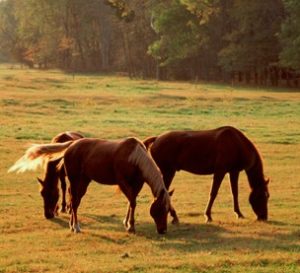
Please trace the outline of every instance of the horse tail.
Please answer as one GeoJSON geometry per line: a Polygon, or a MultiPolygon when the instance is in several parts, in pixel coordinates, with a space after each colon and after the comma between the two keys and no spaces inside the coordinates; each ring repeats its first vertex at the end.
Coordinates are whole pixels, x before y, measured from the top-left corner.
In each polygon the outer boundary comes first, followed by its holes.
{"type": "Polygon", "coordinates": [[[50,144],[34,144],[26,150],[25,154],[18,160],[16,162],[7,172],[15,172],[19,173],[24,172],[30,170],[35,170],[39,167],[45,164],[46,160],[52,159],[54,160],[63,157],[65,151],[74,141],[67,141],[69,142],[50,144]]]}
{"type": "Polygon", "coordinates": [[[143,144],[144,144],[147,150],[149,150],[150,147],[157,138],[157,136],[152,136],[150,137],[149,137],[144,140],[143,139],[143,144]]]}
{"type": "Polygon", "coordinates": [[[138,166],[142,173],[144,178],[149,186],[150,186],[152,192],[155,197],[157,197],[161,191],[162,189],[166,190],[161,172],[155,162],[151,156],[144,147],[143,142],[138,142],[134,148],[129,156],[128,160],[134,164],[138,166]]]}

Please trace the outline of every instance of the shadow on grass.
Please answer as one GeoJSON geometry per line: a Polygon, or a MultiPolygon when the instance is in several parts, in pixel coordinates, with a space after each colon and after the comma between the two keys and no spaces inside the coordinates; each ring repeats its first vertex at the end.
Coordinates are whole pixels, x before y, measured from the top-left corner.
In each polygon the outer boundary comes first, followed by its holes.
{"type": "MultiPolygon", "coordinates": [[[[136,221],[136,232],[135,236],[149,240],[156,246],[163,250],[173,250],[190,253],[201,251],[208,251],[213,253],[220,251],[245,251],[249,252],[262,251],[282,251],[300,253],[300,244],[298,243],[300,239],[300,230],[288,233],[271,233],[272,228],[280,227],[284,227],[290,224],[279,221],[270,221],[265,224],[265,233],[257,233],[257,236],[246,236],[240,232],[235,232],[213,223],[209,224],[195,224],[183,223],[176,225],[168,224],[168,233],[164,235],[160,235],[156,233],[156,227],[154,222],[149,219],[151,221],[144,222],[136,221]]],[[[107,231],[127,233],[122,223],[122,218],[115,215],[108,215],[82,214],[78,219],[85,219],[82,228],[92,230],[102,230],[107,231]]],[[[112,243],[121,244],[128,242],[128,237],[116,238],[112,235],[96,235],[94,235],[98,238],[112,243]]],[[[62,217],[50,220],[64,228],[68,228],[68,218],[62,217]]]]}
{"type": "MultiPolygon", "coordinates": [[[[118,216],[112,215],[106,216],[108,215],[100,215],[88,214],[85,213],[78,215],[78,219],[79,223],[85,222],[84,223],[84,227],[92,230],[95,229],[106,229],[112,231],[119,231],[123,229],[124,231],[124,228],[122,222],[118,216]]],[[[64,228],[69,228],[69,219],[70,215],[66,214],[59,214],[61,215],[49,220],[56,224],[64,228]]]]}
{"type": "Polygon", "coordinates": [[[64,218],[62,218],[59,216],[54,218],[53,218],[48,221],[50,221],[64,228],[69,228],[69,220],[64,218]]]}
{"type": "Polygon", "coordinates": [[[155,227],[145,223],[137,226],[137,235],[153,241],[154,244],[159,248],[165,250],[171,250],[190,253],[202,251],[216,252],[229,251],[244,251],[248,252],[267,251],[285,251],[289,253],[300,253],[300,244],[298,243],[300,238],[300,230],[288,233],[272,233],[272,228],[279,226],[283,227],[288,224],[277,221],[272,221],[264,224],[266,232],[262,234],[258,232],[256,236],[248,235],[244,235],[240,232],[236,232],[232,231],[213,223],[209,224],[188,224],[184,223],[177,226],[169,225],[169,229],[167,234],[162,236],[155,233],[155,227]]]}

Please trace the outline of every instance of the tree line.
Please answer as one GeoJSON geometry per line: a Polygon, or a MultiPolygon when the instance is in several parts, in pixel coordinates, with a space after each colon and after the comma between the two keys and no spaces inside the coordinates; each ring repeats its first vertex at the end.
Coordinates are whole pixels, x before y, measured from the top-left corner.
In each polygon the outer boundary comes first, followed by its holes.
{"type": "Polygon", "coordinates": [[[188,80],[196,80],[253,83],[260,85],[298,85],[300,66],[300,1],[295,0],[176,0],[31,0],[1,0],[0,5],[0,59],[7,61],[16,61],[31,67],[48,68],[58,68],[68,71],[93,72],[116,72],[125,73],[133,77],[188,80]]]}

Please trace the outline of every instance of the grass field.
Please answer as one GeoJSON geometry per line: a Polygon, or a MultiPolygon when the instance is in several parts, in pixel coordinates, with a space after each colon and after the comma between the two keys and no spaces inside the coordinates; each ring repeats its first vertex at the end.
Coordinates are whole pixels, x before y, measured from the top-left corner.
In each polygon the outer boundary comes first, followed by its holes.
{"type": "Polygon", "coordinates": [[[122,77],[94,75],[69,75],[56,71],[37,71],[0,66],[0,272],[68,272],[72,273],[87,272],[238,272],[300,272],[300,90],[242,88],[220,85],[132,80],[122,77]],[[213,208],[213,223],[205,224],[203,215],[211,183],[211,176],[197,176],[183,172],[177,173],[172,185],[175,189],[173,203],[181,221],[179,226],[169,225],[168,233],[163,236],[157,235],[154,223],[148,212],[152,198],[149,187],[145,185],[138,198],[136,214],[136,235],[126,234],[121,222],[125,215],[127,204],[126,198],[112,187],[92,183],[82,201],[78,214],[82,229],[80,234],[72,234],[68,228],[68,215],[63,214],[53,220],[44,219],[42,202],[35,177],[42,175],[42,171],[8,175],[7,170],[23,153],[28,143],[46,143],[57,133],[67,130],[77,130],[88,136],[115,139],[131,136],[142,138],[169,130],[184,129],[205,129],[214,128],[223,125],[231,125],[240,129],[255,143],[263,158],[265,175],[271,178],[270,187],[269,216],[270,220],[266,223],[257,222],[248,202],[249,186],[245,174],[241,175],[239,183],[241,209],[247,219],[239,220],[234,216],[228,177],[224,180],[213,208]]]}

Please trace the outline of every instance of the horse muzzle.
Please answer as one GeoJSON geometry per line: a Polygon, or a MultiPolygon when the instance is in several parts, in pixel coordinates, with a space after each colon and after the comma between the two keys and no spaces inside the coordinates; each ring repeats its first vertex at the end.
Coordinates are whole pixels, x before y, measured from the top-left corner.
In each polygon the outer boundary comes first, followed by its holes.
{"type": "Polygon", "coordinates": [[[52,212],[47,211],[47,212],[44,213],[44,215],[46,219],[50,219],[54,218],[55,214],[52,212]]]}

